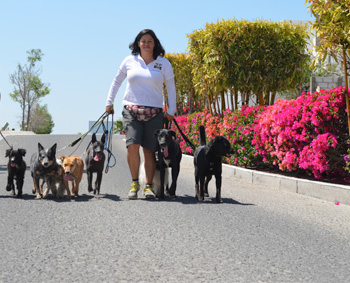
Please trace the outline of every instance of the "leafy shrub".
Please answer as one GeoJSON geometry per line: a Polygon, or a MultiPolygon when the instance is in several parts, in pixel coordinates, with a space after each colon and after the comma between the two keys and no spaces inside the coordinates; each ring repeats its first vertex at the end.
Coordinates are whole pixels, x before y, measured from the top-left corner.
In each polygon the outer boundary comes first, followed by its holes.
{"type": "MultiPolygon", "coordinates": [[[[236,152],[232,157],[225,160],[229,164],[254,168],[275,168],[281,171],[290,172],[295,171],[302,174],[313,175],[316,179],[331,178],[335,181],[345,177],[350,168],[350,150],[348,154],[347,116],[345,107],[344,88],[340,87],[335,89],[325,90],[311,94],[306,93],[294,100],[278,100],[274,105],[268,106],[244,107],[239,111],[226,110],[222,118],[211,115],[208,110],[186,116],[177,116],[176,120],[182,130],[195,146],[198,146],[199,125],[205,125],[207,141],[218,135],[226,136],[231,143],[236,152]]],[[[192,149],[181,140],[180,145],[183,152],[187,154],[193,154],[192,149]]],[[[172,128],[177,132],[177,128],[173,124],[172,128]]]]}

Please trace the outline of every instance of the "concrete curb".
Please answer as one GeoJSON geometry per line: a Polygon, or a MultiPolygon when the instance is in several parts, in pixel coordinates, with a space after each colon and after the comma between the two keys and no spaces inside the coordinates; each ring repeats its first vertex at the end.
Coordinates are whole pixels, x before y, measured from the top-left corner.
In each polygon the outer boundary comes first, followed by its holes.
{"type": "MultiPolygon", "coordinates": [[[[253,185],[257,185],[275,189],[278,190],[301,194],[307,196],[333,202],[338,202],[342,204],[350,205],[350,187],[348,186],[307,180],[291,177],[257,171],[229,165],[223,163],[223,175],[228,177],[237,179],[253,185]]],[[[193,164],[193,156],[183,155],[183,161],[193,164]]]]}

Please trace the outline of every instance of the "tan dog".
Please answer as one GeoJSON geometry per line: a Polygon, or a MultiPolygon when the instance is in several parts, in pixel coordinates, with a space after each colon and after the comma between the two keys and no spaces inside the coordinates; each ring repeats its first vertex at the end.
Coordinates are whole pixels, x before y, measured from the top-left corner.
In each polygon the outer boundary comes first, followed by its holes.
{"type": "Polygon", "coordinates": [[[79,184],[81,181],[84,169],[84,163],[81,157],[77,156],[73,156],[69,157],[62,155],[61,154],[58,158],[59,162],[61,165],[64,171],[63,175],[64,183],[67,192],[67,196],[69,199],[71,195],[69,187],[69,181],[73,182],[72,183],[72,193],[76,196],[78,196],[79,190],[79,184]]]}

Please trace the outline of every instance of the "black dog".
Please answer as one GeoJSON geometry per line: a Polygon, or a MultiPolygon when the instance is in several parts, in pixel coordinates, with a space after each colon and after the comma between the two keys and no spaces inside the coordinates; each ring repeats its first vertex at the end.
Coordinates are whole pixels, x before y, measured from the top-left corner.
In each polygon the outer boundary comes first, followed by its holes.
{"type": "Polygon", "coordinates": [[[85,160],[86,169],[88,181],[88,191],[92,192],[99,194],[101,185],[103,170],[104,168],[105,156],[104,152],[105,134],[102,134],[101,141],[97,141],[95,132],[92,136],[91,145],[89,146],[85,160]],[[95,184],[95,189],[92,188],[92,183],[93,173],[97,173],[95,184]]]}
{"type": "Polygon", "coordinates": [[[57,144],[55,143],[52,147],[48,149],[43,147],[39,142],[38,144],[38,152],[33,154],[31,158],[31,166],[30,164],[31,171],[31,175],[33,179],[33,193],[36,193],[36,198],[39,199],[43,197],[46,198],[51,188],[53,192],[56,192],[56,182],[62,179],[62,169],[60,165],[56,161],[56,152],[57,144]],[[48,184],[45,192],[42,192],[42,188],[44,183],[48,184]],[[39,184],[41,179],[42,181],[41,187],[39,184]]]}
{"type": "Polygon", "coordinates": [[[26,164],[23,158],[26,154],[26,150],[24,149],[19,148],[18,150],[15,150],[11,148],[11,149],[6,150],[6,153],[5,157],[9,157],[9,159],[7,167],[8,176],[8,180],[6,188],[7,191],[12,191],[12,195],[16,195],[15,191],[14,180],[15,178],[16,182],[17,192],[17,196],[19,199],[22,195],[22,192],[26,168],[26,164]]]}
{"type": "Polygon", "coordinates": [[[182,153],[179,145],[176,139],[176,132],[167,129],[155,130],[154,136],[157,138],[158,143],[157,158],[157,163],[156,170],[159,170],[160,180],[160,188],[154,188],[154,192],[158,198],[164,198],[165,175],[165,171],[167,168],[171,168],[171,172],[172,182],[169,190],[168,184],[166,184],[166,193],[171,197],[176,197],[176,191],[177,181],[180,170],[180,164],[182,157],[182,153]]]}
{"type": "Polygon", "coordinates": [[[222,172],[222,157],[224,156],[228,157],[235,152],[233,150],[228,140],[223,136],[218,136],[213,139],[206,146],[206,141],[204,125],[203,127],[201,124],[200,129],[200,138],[199,136],[200,145],[195,151],[194,156],[195,178],[195,187],[196,197],[199,201],[203,201],[205,196],[209,196],[208,191],[208,184],[214,174],[216,181],[216,202],[219,203],[221,202],[221,194],[222,172]]]}

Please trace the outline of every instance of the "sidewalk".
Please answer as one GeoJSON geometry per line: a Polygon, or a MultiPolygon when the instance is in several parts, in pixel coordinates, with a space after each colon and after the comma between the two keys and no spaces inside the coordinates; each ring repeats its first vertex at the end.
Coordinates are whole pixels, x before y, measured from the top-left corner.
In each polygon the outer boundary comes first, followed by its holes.
{"type": "MultiPolygon", "coordinates": [[[[35,133],[31,131],[16,131],[8,130],[4,130],[0,132],[3,134],[6,138],[6,136],[17,135],[35,135],[35,133]]],[[[3,139],[1,135],[0,136],[0,140],[2,140],[3,139]]]]}
{"type": "MultiPolygon", "coordinates": [[[[317,181],[313,181],[285,176],[281,175],[262,172],[224,164],[223,165],[223,176],[235,179],[249,183],[271,188],[278,190],[301,194],[307,196],[324,200],[336,203],[350,205],[350,186],[341,185],[317,181]]],[[[193,163],[193,156],[183,155],[183,161],[193,163]]]]}

